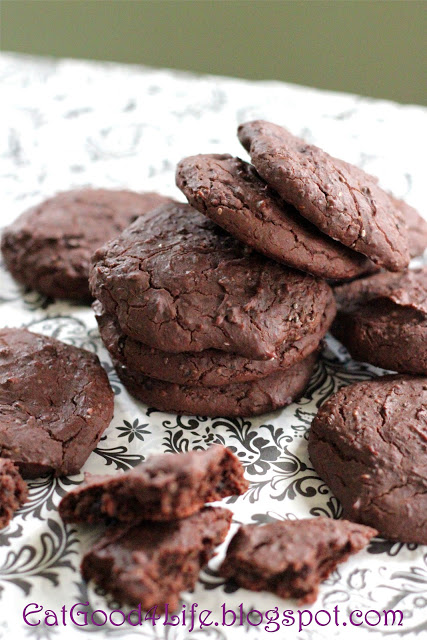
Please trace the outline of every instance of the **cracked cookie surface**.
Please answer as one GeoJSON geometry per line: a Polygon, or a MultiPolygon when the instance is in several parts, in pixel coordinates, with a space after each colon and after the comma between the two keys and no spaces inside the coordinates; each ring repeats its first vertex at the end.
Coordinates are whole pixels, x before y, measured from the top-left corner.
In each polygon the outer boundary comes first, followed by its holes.
{"type": "Polygon", "coordinates": [[[326,279],[338,280],[350,279],[371,271],[373,265],[365,256],[350,249],[332,239],[300,215],[294,207],[283,200],[268,186],[251,165],[238,158],[225,155],[199,155],[185,158],[177,165],[176,182],[191,204],[235,237],[276,261],[326,279]]]}
{"type": "Polygon", "coordinates": [[[103,189],[84,189],[62,192],[25,212],[3,231],[1,246],[6,265],[14,277],[21,283],[50,297],[83,300],[91,300],[88,282],[90,259],[93,252],[111,238],[118,234],[139,216],[171,199],[155,193],[138,193],[124,190],[120,191],[103,189]]]}
{"type": "Polygon", "coordinates": [[[342,504],[344,517],[376,528],[384,537],[403,542],[427,544],[427,378],[395,375],[358,383],[345,387],[336,393],[322,405],[311,426],[308,449],[311,461],[315,469],[342,504]]]}
{"type": "Polygon", "coordinates": [[[95,253],[90,278],[92,292],[109,314],[114,315],[125,334],[148,345],[167,352],[197,352],[209,349],[216,349],[254,359],[266,360],[277,356],[284,341],[292,343],[313,331],[331,300],[330,288],[324,281],[290,269],[268,259],[239,242],[189,205],[175,203],[160,207],[137,220],[117,238],[107,244],[95,253]]]}
{"type": "Polygon", "coordinates": [[[113,415],[114,398],[107,376],[96,355],[79,348],[65,344],[57,340],[22,329],[0,329],[0,456],[12,459],[24,477],[35,477],[52,471],[56,476],[77,473],[95,447],[104,430],[109,424],[113,415]]]}
{"type": "Polygon", "coordinates": [[[252,162],[260,175],[274,188],[285,201],[290,203],[305,217],[332,238],[368,257],[378,265],[392,271],[400,271],[409,264],[408,236],[404,215],[394,199],[379,187],[377,179],[355,166],[331,156],[316,146],[309,144],[277,125],[261,120],[240,124],[238,131],[240,141],[250,154],[252,162]]]}
{"type": "Polygon", "coordinates": [[[338,313],[331,332],[344,344],[355,359],[397,372],[427,375],[427,266],[397,274],[381,273],[335,288],[338,313]]]}

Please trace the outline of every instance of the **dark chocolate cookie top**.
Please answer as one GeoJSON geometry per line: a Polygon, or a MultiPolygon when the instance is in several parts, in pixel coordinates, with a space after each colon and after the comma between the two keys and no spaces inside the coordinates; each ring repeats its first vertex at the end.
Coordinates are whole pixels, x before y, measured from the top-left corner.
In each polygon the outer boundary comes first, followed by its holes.
{"type": "Polygon", "coordinates": [[[96,445],[104,430],[112,420],[114,399],[107,376],[96,355],[46,336],[39,335],[23,329],[0,329],[0,456],[12,459],[25,477],[34,477],[53,471],[56,476],[77,473],[96,445]]]}
{"type": "Polygon", "coordinates": [[[309,439],[309,456],[314,467],[342,504],[345,517],[374,527],[385,537],[403,542],[427,543],[427,530],[425,524],[425,515],[427,511],[427,377],[385,376],[374,380],[356,383],[341,389],[326,401],[320,409],[312,424],[309,439]]]}
{"type": "Polygon", "coordinates": [[[367,256],[377,264],[391,271],[403,270],[409,264],[408,239],[402,213],[390,196],[378,186],[377,179],[358,168],[328,154],[319,148],[306,142],[279,126],[262,120],[240,124],[238,131],[239,139],[250,154],[252,161],[260,175],[274,188],[285,201],[291,203],[304,216],[326,234],[345,245],[367,256]]]}
{"type": "Polygon", "coordinates": [[[177,168],[176,182],[191,204],[238,239],[271,258],[287,265],[326,279],[350,279],[369,271],[372,264],[366,257],[333,240],[299,214],[295,208],[283,200],[268,186],[251,165],[229,155],[199,155],[182,159],[177,168]]]}
{"type": "Polygon", "coordinates": [[[108,243],[94,254],[90,278],[92,294],[103,303],[107,312],[116,316],[123,332],[128,336],[164,351],[177,352],[196,352],[212,348],[256,359],[266,359],[275,357],[283,342],[292,342],[313,331],[330,300],[330,289],[325,282],[275,263],[237,241],[204,216],[188,205],[173,203],[162,206],[138,219],[117,238],[108,243]]]}
{"type": "Polygon", "coordinates": [[[139,216],[171,199],[155,193],[138,193],[124,190],[120,191],[103,189],[84,189],[62,192],[25,212],[3,232],[1,247],[7,267],[18,281],[51,297],[90,300],[88,281],[90,259],[93,252],[111,238],[118,234],[139,216]]]}

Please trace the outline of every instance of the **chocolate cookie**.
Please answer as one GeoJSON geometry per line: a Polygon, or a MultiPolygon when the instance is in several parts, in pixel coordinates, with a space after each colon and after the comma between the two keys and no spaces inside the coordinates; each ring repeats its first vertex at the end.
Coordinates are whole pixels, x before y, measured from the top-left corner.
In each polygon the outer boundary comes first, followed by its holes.
{"type": "Polygon", "coordinates": [[[206,502],[213,502],[232,495],[242,495],[250,486],[243,476],[244,470],[240,462],[229,449],[221,445],[211,445],[206,451],[192,451],[180,454],[154,455],[128,472],[111,476],[97,476],[87,473],[83,483],[64,497],[59,506],[59,512],[64,522],[83,523],[94,523],[107,521],[113,518],[123,522],[136,522],[140,520],[165,521],[188,517],[201,509],[206,502]]]}
{"type": "Polygon", "coordinates": [[[100,189],[86,189],[62,192],[23,213],[17,220],[4,230],[1,246],[6,266],[19,282],[48,296],[53,297],[82,300],[90,300],[88,276],[91,255],[98,248],[111,238],[117,235],[140,215],[171,199],[155,193],[140,193],[100,189]]]}
{"type": "Polygon", "coordinates": [[[327,306],[318,326],[313,332],[290,344],[283,344],[277,356],[267,360],[252,360],[233,354],[212,349],[200,352],[176,353],[165,352],[147,346],[125,335],[114,317],[105,313],[100,303],[96,301],[93,306],[103,342],[113,358],[136,373],[168,382],[185,385],[219,386],[231,383],[246,382],[263,378],[277,371],[289,368],[315,351],[329,328],[335,315],[335,305],[332,299],[331,303],[327,306]]]}
{"type": "Polygon", "coordinates": [[[120,235],[95,253],[90,278],[92,292],[102,303],[107,312],[115,316],[125,334],[148,345],[167,352],[197,352],[212,348],[254,359],[268,359],[276,356],[283,342],[290,343],[302,338],[318,326],[330,298],[330,289],[324,281],[286,268],[264,257],[238,242],[219,227],[188,205],[176,203],[166,205],[140,218],[120,235]]]}
{"type": "Polygon", "coordinates": [[[354,358],[387,369],[404,373],[427,374],[427,266],[398,274],[382,273],[335,288],[338,310],[337,317],[331,331],[348,349],[354,358]]]}
{"type": "Polygon", "coordinates": [[[114,402],[113,395],[107,376],[96,355],[46,336],[39,335],[23,329],[0,329],[0,456],[13,459],[24,477],[34,477],[53,471],[57,476],[77,473],[95,447],[103,432],[112,419],[114,402]]]}
{"type": "Polygon", "coordinates": [[[281,521],[262,526],[256,525],[242,525],[230,542],[225,559],[220,569],[220,574],[227,578],[232,578],[238,585],[253,591],[267,590],[283,598],[298,598],[301,603],[313,603],[317,598],[319,586],[335,569],[337,565],[364,548],[377,533],[375,529],[343,520],[333,520],[324,516],[311,519],[281,521]]]}
{"type": "Polygon", "coordinates": [[[409,264],[407,229],[402,219],[402,214],[391,197],[378,186],[377,179],[367,174],[360,169],[341,160],[334,158],[316,146],[309,144],[277,125],[260,120],[241,125],[238,130],[239,139],[250,154],[253,163],[258,172],[279,194],[285,201],[290,203],[305,217],[326,234],[345,245],[367,256],[377,264],[391,271],[400,271],[409,264]]]}
{"type": "Polygon", "coordinates": [[[108,528],[103,536],[83,558],[81,568],[84,579],[88,581],[92,579],[121,602],[125,602],[136,605],[140,603],[143,610],[148,610],[157,605],[156,613],[162,613],[167,603],[169,612],[177,609],[181,591],[194,589],[200,570],[214,554],[214,548],[224,541],[230,526],[232,514],[227,509],[207,507],[186,519],[163,523],[144,522],[134,525],[119,525],[108,528]]]}
{"type": "Polygon", "coordinates": [[[362,254],[355,252],[325,235],[298,213],[294,207],[283,200],[262,180],[251,165],[229,155],[199,155],[183,159],[177,166],[176,182],[193,206],[244,243],[279,262],[323,278],[338,280],[349,279],[362,275],[370,270],[372,263],[362,254]]]}
{"type": "Polygon", "coordinates": [[[312,423],[308,448],[311,461],[317,472],[341,502],[345,518],[375,527],[384,537],[405,542],[427,544],[427,529],[425,525],[427,506],[427,378],[395,375],[383,377],[350,385],[337,392],[325,402],[312,423]]]}
{"type": "Polygon", "coordinates": [[[419,256],[424,252],[427,247],[427,222],[418,212],[418,211],[406,203],[402,200],[393,199],[402,212],[407,227],[408,235],[408,241],[410,256],[412,258],[419,256]]]}
{"type": "Polygon", "coordinates": [[[245,383],[229,384],[225,386],[209,387],[172,384],[139,374],[135,374],[125,367],[116,362],[115,364],[118,375],[129,392],[144,403],[162,411],[189,415],[218,416],[253,416],[269,412],[288,405],[302,395],[307,386],[317,360],[317,352],[284,371],[279,371],[259,380],[245,383]]]}
{"type": "Polygon", "coordinates": [[[12,518],[16,510],[26,502],[28,495],[28,489],[26,484],[19,473],[16,467],[10,459],[0,458],[0,529],[6,527],[12,518]]]}

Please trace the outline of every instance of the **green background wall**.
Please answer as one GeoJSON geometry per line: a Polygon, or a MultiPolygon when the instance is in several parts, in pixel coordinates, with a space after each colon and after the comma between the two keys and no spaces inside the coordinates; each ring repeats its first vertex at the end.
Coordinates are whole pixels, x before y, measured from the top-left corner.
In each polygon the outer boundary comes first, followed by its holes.
{"type": "Polygon", "coordinates": [[[331,89],[348,91],[406,102],[427,104],[426,50],[427,4],[425,0],[368,1],[358,0],[298,0],[292,1],[244,0],[3,0],[1,4],[1,49],[46,55],[88,58],[140,63],[252,78],[279,79],[331,89]]]}

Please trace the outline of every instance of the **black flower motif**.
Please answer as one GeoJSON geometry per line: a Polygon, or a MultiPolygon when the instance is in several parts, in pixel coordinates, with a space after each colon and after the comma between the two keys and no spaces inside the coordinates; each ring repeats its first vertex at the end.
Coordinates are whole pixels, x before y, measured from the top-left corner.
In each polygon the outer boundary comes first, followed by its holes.
{"type": "Polygon", "coordinates": [[[124,426],[120,427],[117,427],[117,430],[123,432],[117,437],[127,437],[130,444],[133,441],[135,437],[140,440],[144,442],[144,435],[150,434],[150,431],[145,428],[149,426],[147,422],[147,424],[140,424],[137,417],[132,424],[128,420],[123,420],[124,426]]]}
{"type": "Polygon", "coordinates": [[[263,425],[271,439],[268,439],[260,435],[258,430],[253,429],[250,423],[246,423],[242,428],[238,430],[230,426],[227,430],[231,432],[231,438],[238,441],[245,449],[231,445],[229,447],[241,460],[248,474],[253,475],[265,475],[275,461],[280,457],[282,450],[280,445],[283,438],[283,430],[280,428],[275,431],[271,425],[263,425]]]}
{"type": "Polygon", "coordinates": [[[277,460],[280,455],[280,450],[275,446],[270,444],[268,440],[262,437],[257,437],[252,440],[251,447],[252,453],[249,453],[246,457],[249,463],[246,466],[246,471],[251,475],[265,474],[271,465],[269,463],[277,460]]]}

